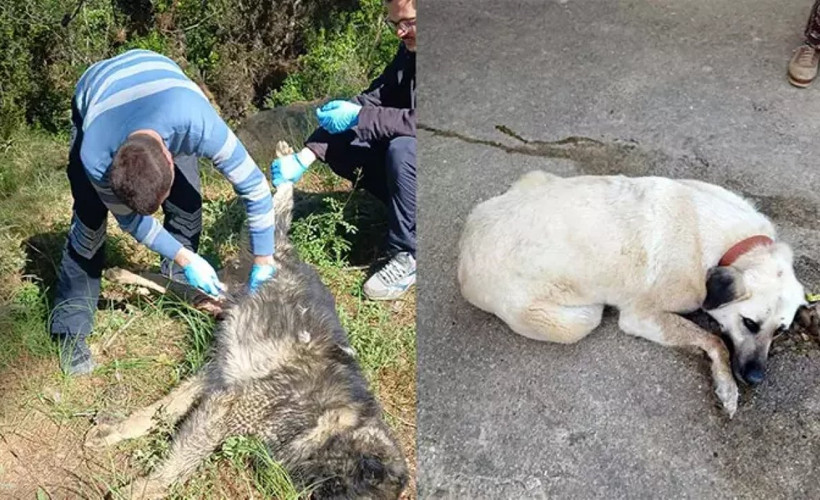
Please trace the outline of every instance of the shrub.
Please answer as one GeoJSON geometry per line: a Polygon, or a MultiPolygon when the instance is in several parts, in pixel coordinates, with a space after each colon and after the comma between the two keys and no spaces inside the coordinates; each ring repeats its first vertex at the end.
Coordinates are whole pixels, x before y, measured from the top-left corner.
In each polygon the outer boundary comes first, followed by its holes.
{"type": "Polygon", "coordinates": [[[308,36],[306,52],[298,61],[298,70],[288,75],[280,88],[274,90],[264,102],[268,108],[300,101],[310,101],[327,97],[350,97],[362,91],[372,79],[378,76],[394,55],[398,46],[398,38],[384,23],[384,12],[382,0],[362,0],[358,11],[341,13],[336,23],[321,27],[308,36]]]}
{"type": "Polygon", "coordinates": [[[26,124],[52,132],[64,132],[69,128],[70,100],[78,77],[94,62],[135,47],[157,50],[176,60],[193,79],[208,86],[226,119],[238,119],[267,102],[277,104],[359,91],[387,64],[396,46],[395,38],[382,24],[382,0],[316,0],[308,2],[297,0],[73,0],[3,0],[0,4],[0,132],[0,141],[5,139],[17,128],[26,124]]]}

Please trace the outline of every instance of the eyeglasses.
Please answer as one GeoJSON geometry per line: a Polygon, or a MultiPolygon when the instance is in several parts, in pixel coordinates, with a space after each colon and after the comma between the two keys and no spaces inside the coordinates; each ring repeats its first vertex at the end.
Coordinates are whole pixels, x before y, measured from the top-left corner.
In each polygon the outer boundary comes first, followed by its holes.
{"type": "Polygon", "coordinates": [[[388,18],[385,18],[385,23],[391,30],[398,31],[408,31],[416,25],[416,18],[408,19],[404,19],[398,22],[395,22],[388,18]]]}

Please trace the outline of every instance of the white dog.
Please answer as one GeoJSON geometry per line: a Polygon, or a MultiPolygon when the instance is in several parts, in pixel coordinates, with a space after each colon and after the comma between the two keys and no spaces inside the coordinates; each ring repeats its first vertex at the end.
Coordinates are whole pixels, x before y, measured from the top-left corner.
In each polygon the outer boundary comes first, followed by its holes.
{"type": "Polygon", "coordinates": [[[794,275],[792,250],[785,243],[777,242],[773,224],[747,201],[720,187],[700,181],[651,177],[593,176],[562,178],[536,170],[523,176],[505,193],[477,205],[466,220],[461,237],[458,276],[462,294],[470,303],[501,318],[517,333],[538,340],[566,343],[577,342],[599,325],[605,304],[619,308],[619,327],[627,333],[672,346],[698,346],[710,356],[717,394],[731,418],[737,409],[738,390],[733,375],[752,386],[763,380],[772,337],[790,326],[800,306],[806,304],[805,291],[794,275]],[[732,357],[721,339],[677,314],[703,309],[719,323],[730,342],[732,357]]]}

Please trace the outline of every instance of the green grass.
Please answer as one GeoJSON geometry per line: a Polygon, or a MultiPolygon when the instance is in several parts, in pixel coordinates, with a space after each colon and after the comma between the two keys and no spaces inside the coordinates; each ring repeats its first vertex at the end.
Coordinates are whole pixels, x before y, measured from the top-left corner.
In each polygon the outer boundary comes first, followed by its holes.
{"type": "MultiPolygon", "coordinates": [[[[0,147],[0,332],[0,380],[7,389],[0,407],[0,446],[29,446],[16,452],[31,464],[46,463],[60,453],[69,458],[31,475],[30,483],[20,495],[65,497],[67,490],[55,491],[54,482],[75,484],[73,489],[93,498],[153,468],[167,452],[172,428],[163,424],[148,437],[124,443],[107,455],[86,462],[78,448],[93,419],[115,421],[158,399],[206,362],[215,324],[208,315],[169,297],[142,296],[137,289],[103,281],[101,306],[95,312],[95,330],[89,341],[100,366],[89,378],[64,377],[57,368],[57,350],[47,334],[52,292],[71,214],[71,198],[65,171],[68,144],[65,139],[22,130],[0,147]],[[44,443],[36,446],[14,439],[18,435],[42,437],[44,443]],[[76,471],[55,476],[54,465],[76,471]]],[[[388,417],[411,455],[415,429],[406,422],[415,418],[415,326],[414,295],[400,308],[390,303],[371,303],[362,298],[362,284],[368,275],[367,264],[376,256],[386,228],[382,206],[369,196],[355,192],[319,164],[296,186],[298,204],[291,233],[300,256],[315,266],[336,297],[339,314],[373,390],[387,401],[385,409],[404,418],[388,417]]],[[[209,458],[191,481],[176,488],[174,498],[304,498],[258,440],[234,436],[209,458]]],[[[226,179],[207,166],[203,178],[204,191],[202,253],[217,264],[237,255],[245,214],[226,179]]],[[[106,254],[107,264],[138,270],[156,267],[159,257],[139,246],[110,219],[106,254]]]]}
{"type": "MultiPolygon", "coordinates": [[[[26,276],[31,270],[27,258],[34,250],[28,244],[28,240],[35,235],[47,236],[49,230],[62,230],[60,223],[67,224],[70,208],[62,214],[54,213],[53,208],[55,204],[69,203],[65,170],[67,154],[67,142],[42,133],[17,131],[7,140],[0,143],[0,277],[4,278],[0,283],[0,305],[14,292],[21,278],[36,279],[36,276],[26,276]]],[[[40,259],[44,264],[49,259],[40,259]]]]}
{"type": "Polygon", "coordinates": [[[380,304],[360,300],[358,304],[358,308],[352,311],[343,309],[340,314],[340,318],[344,327],[348,332],[352,346],[355,350],[362,367],[369,375],[373,376],[381,369],[394,367],[404,357],[414,359],[416,354],[415,333],[414,325],[396,325],[394,321],[394,314],[380,304]]]}
{"type": "Polygon", "coordinates": [[[270,455],[264,444],[258,439],[240,436],[228,438],[219,453],[219,457],[227,459],[235,470],[240,471],[247,470],[248,463],[253,463],[253,483],[257,490],[266,497],[275,498],[282,500],[295,500],[309,496],[310,489],[298,489],[294,484],[285,470],[270,455]]]}
{"type": "Polygon", "coordinates": [[[56,350],[53,344],[48,341],[48,336],[45,324],[49,314],[48,305],[41,289],[35,284],[31,282],[23,282],[12,292],[11,299],[4,305],[0,319],[0,328],[4,333],[0,338],[0,368],[6,367],[24,354],[35,357],[42,358],[54,355],[56,350]]]}

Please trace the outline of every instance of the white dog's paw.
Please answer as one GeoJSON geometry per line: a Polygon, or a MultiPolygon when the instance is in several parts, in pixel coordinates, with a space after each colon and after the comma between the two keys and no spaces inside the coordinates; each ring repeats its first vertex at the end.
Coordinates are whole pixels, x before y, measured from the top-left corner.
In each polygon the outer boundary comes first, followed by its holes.
{"type": "Polygon", "coordinates": [[[293,149],[286,141],[279,140],[276,145],[275,150],[276,157],[279,158],[295,153],[293,149]]]}
{"type": "Polygon", "coordinates": [[[98,424],[90,430],[86,436],[85,445],[86,447],[94,449],[100,449],[112,446],[118,443],[124,439],[118,430],[119,425],[102,424],[98,424]]]}
{"type": "Polygon", "coordinates": [[[733,417],[737,410],[738,406],[739,391],[736,383],[733,377],[729,376],[729,379],[723,378],[717,380],[715,391],[730,419],[733,417]]]}

